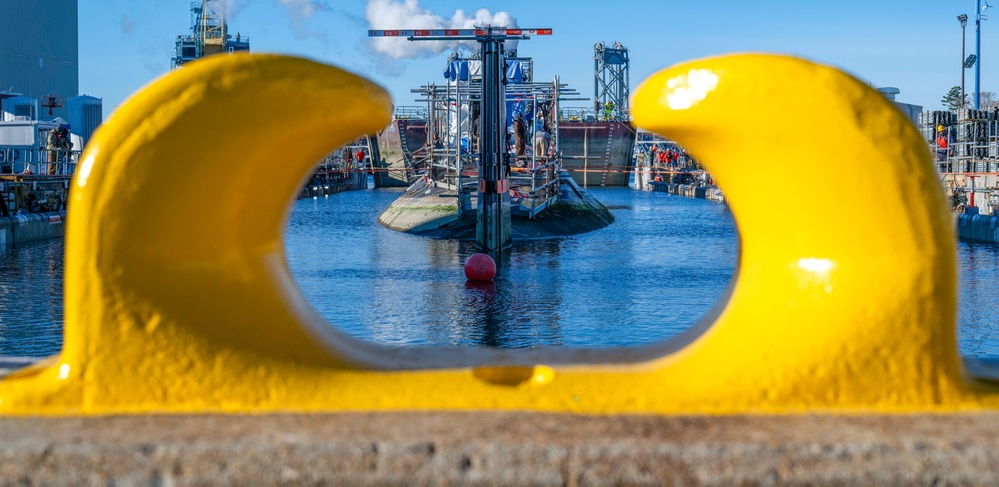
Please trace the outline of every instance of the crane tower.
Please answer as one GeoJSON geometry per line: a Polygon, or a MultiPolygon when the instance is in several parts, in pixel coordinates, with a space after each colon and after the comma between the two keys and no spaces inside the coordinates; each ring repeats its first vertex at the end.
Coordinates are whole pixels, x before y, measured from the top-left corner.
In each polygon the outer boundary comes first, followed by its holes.
{"type": "Polygon", "coordinates": [[[175,43],[175,53],[171,61],[171,69],[176,68],[188,62],[213,54],[249,51],[249,39],[237,33],[234,37],[229,31],[226,19],[226,9],[225,0],[202,0],[190,4],[191,24],[191,34],[178,36],[175,43]]]}
{"type": "Polygon", "coordinates": [[[613,43],[613,47],[606,46],[602,41],[594,45],[594,65],[595,69],[594,98],[598,116],[602,118],[612,118],[616,120],[625,120],[629,119],[630,110],[628,104],[630,94],[629,63],[628,49],[618,42],[613,43]],[[609,101],[611,104],[610,117],[605,109],[609,101]]]}

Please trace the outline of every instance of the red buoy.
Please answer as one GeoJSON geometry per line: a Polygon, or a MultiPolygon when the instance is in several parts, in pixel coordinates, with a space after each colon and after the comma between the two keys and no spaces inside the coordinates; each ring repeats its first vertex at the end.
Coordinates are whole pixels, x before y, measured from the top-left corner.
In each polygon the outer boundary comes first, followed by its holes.
{"type": "Polygon", "coordinates": [[[464,267],[464,271],[467,279],[473,281],[492,281],[496,273],[496,266],[495,262],[489,255],[482,253],[477,253],[470,256],[466,261],[464,267]]]}

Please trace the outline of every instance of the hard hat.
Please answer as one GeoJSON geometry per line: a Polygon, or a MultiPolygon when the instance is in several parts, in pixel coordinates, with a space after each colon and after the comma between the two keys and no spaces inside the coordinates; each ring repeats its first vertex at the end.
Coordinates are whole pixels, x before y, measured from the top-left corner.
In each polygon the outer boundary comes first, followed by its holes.
{"type": "Polygon", "coordinates": [[[938,125],[937,130],[939,132],[943,132],[945,130],[943,125],[938,125]]]}

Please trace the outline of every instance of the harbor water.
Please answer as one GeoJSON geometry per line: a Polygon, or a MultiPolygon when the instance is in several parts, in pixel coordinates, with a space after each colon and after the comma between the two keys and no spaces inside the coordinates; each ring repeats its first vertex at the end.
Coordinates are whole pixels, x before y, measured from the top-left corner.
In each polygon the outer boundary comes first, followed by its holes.
{"type": "MultiPolygon", "coordinates": [[[[392,346],[412,346],[532,348],[541,346],[594,347],[628,347],[663,340],[691,327],[715,305],[730,282],[738,257],[738,235],[726,206],[704,200],[619,188],[590,188],[590,192],[612,210],[617,222],[601,230],[565,238],[517,243],[500,259],[497,277],[491,285],[466,283],[462,264],[476,249],[473,243],[411,236],[386,229],[376,223],[377,215],[402,193],[396,190],[353,191],[296,202],[287,227],[286,248],[289,266],[304,296],[331,325],[361,339],[392,346]]],[[[62,338],[63,239],[55,239],[28,245],[0,254],[0,356],[45,356],[59,351],[62,338]]],[[[958,243],[960,281],[958,338],[961,355],[979,358],[999,358],[999,245],[958,243]]]]}

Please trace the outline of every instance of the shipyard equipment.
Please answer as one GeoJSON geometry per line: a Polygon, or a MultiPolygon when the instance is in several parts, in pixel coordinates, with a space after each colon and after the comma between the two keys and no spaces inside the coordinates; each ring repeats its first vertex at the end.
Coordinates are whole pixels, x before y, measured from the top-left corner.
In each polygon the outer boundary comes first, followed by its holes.
{"type": "Polygon", "coordinates": [[[609,120],[628,120],[629,116],[630,79],[629,50],[617,41],[610,47],[601,42],[594,45],[594,96],[596,111],[603,118],[609,120]]]}
{"type": "Polygon", "coordinates": [[[224,0],[203,0],[199,2],[192,2],[190,7],[191,19],[191,34],[187,35],[177,36],[174,56],[171,60],[171,69],[177,68],[188,62],[213,54],[249,51],[249,38],[243,36],[237,32],[235,36],[230,33],[227,25],[224,0]]]}

